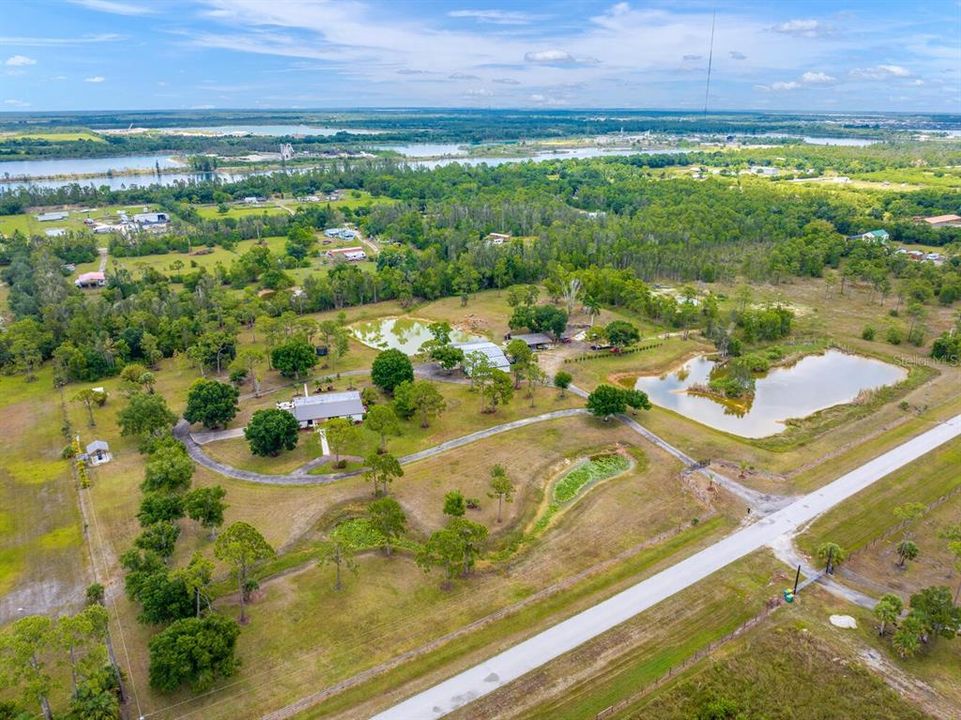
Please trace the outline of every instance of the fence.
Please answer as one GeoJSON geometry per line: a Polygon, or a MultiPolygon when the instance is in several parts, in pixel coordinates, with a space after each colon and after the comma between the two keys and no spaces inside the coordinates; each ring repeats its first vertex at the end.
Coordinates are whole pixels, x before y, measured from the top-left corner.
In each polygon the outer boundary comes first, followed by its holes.
{"type": "Polygon", "coordinates": [[[773,611],[782,606],[782,602],[779,596],[771,599],[759,613],[742,624],[726,635],[713,641],[679,663],[669,668],[666,672],[639,691],[598,712],[595,716],[595,720],[604,720],[626,709],[650,693],[664,685],[672,679],[715,651],[723,645],[740,636],[769,616],[773,611]]]}
{"type": "MultiPolygon", "coordinates": [[[[868,543],[852,553],[852,555],[867,548],[874,548],[880,543],[887,541],[890,537],[904,530],[910,525],[912,521],[903,521],[889,528],[868,543]]],[[[961,493],[961,483],[956,487],[927,504],[921,516],[928,514],[949,500],[961,493]]]]}
{"type": "Polygon", "coordinates": [[[564,364],[583,362],[588,360],[611,357],[619,357],[653,349],[659,347],[662,343],[658,342],[645,345],[628,348],[618,352],[606,351],[595,352],[564,359],[564,364]]]}

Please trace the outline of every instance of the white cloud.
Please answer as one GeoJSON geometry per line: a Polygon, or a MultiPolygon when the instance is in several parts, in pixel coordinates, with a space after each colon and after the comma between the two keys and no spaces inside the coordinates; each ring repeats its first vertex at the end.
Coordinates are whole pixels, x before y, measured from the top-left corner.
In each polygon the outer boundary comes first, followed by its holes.
{"type": "Polygon", "coordinates": [[[577,57],[566,51],[558,49],[549,49],[547,50],[525,52],[524,58],[526,62],[530,63],[552,65],[596,64],[600,62],[598,59],[588,56],[577,57]]]}
{"type": "Polygon", "coordinates": [[[91,10],[102,12],[127,16],[133,16],[153,14],[155,10],[149,7],[113,0],[68,0],[73,4],[84,7],[91,10]]]}
{"type": "Polygon", "coordinates": [[[836,78],[823,72],[805,72],[801,77],[800,82],[805,85],[824,85],[836,82],[836,78]]]}
{"type": "Polygon", "coordinates": [[[29,107],[30,103],[17,99],[6,99],[3,101],[5,105],[13,107],[29,107]]]}
{"type": "Polygon", "coordinates": [[[783,81],[777,81],[769,84],[757,85],[754,88],[764,91],[771,91],[776,92],[791,91],[814,86],[825,86],[833,84],[837,82],[837,78],[823,72],[817,71],[810,71],[803,73],[797,80],[783,81]]]}
{"type": "Polygon", "coordinates": [[[460,72],[454,72],[449,75],[447,79],[456,80],[480,80],[479,76],[473,74],[460,72]]]}
{"type": "Polygon", "coordinates": [[[835,32],[833,27],[814,19],[793,19],[788,21],[774,25],[771,29],[773,32],[802,37],[819,37],[835,32]]]}
{"type": "Polygon", "coordinates": [[[103,76],[93,76],[91,77],[84,78],[84,82],[97,84],[102,83],[106,80],[103,76]]]}
{"type": "Polygon", "coordinates": [[[734,60],[744,60],[748,57],[743,53],[739,51],[729,51],[729,57],[734,60]]]}
{"type": "Polygon", "coordinates": [[[553,49],[554,50],[531,51],[526,53],[524,57],[525,61],[533,63],[549,63],[553,64],[562,63],[574,63],[575,59],[571,54],[563,50],[553,49]]]}
{"type": "Polygon", "coordinates": [[[469,97],[491,97],[495,94],[490,89],[484,88],[476,88],[467,90],[464,94],[469,97]]]}
{"type": "Polygon", "coordinates": [[[491,82],[498,84],[507,85],[517,85],[522,84],[518,80],[511,78],[494,78],[491,82]]]}
{"type": "Polygon", "coordinates": [[[686,62],[697,61],[703,59],[703,55],[691,54],[685,54],[682,59],[686,62]]]}
{"type": "Polygon", "coordinates": [[[908,69],[898,65],[883,64],[865,68],[856,68],[851,71],[850,75],[855,78],[862,79],[881,80],[893,78],[906,78],[911,76],[911,72],[908,69]]]}
{"type": "Polygon", "coordinates": [[[6,66],[20,67],[25,66],[35,65],[37,61],[35,59],[22,55],[15,55],[8,58],[5,62],[6,66]]]}
{"type": "Polygon", "coordinates": [[[534,20],[535,16],[523,12],[499,10],[466,10],[457,10],[448,12],[447,15],[453,18],[463,18],[472,19],[482,23],[496,24],[501,25],[524,25],[528,24],[534,20]]]}
{"type": "Polygon", "coordinates": [[[72,38],[62,38],[27,36],[0,36],[0,45],[12,45],[41,47],[50,46],[63,46],[109,42],[121,40],[124,36],[114,33],[103,33],[101,34],[90,34],[72,38]]]}

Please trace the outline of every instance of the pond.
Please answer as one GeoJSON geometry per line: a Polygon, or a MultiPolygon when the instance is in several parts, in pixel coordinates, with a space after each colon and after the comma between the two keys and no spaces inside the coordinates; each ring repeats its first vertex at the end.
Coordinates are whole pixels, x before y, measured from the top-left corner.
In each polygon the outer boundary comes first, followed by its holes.
{"type": "MultiPolygon", "coordinates": [[[[383,318],[376,320],[357,323],[349,328],[360,342],[370,347],[382,350],[387,349],[397,349],[410,356],[415,355],[424,343],[432,338],[429,328],[430,322],[413,318],[383,318]]],[[[451,342],[458,343],[482,339],[484,338],[455,329],[451,333],[451,342]]]]}
{"type": "Polygon", "coordinates": [[[831,406],[852,402],[862,392],[898,383],[907,376],[905,369],[870,358],[829,350],[823,354],[806,356],[790,367],[779,367],[756,379],[754,400],[745,410],[708,397],[689,393],[688,389],[695,385],[706,385],[717,362],[704,356],[695,357],[675,371],[659,377],[644,376],[637,379],[635,388],[647,393],[652,403],[671,410],[713,428],[747,438],[761,438],[782,432],[786,428],[785,421],[793,418],[800,419],[831,406]]]}
{"type": "Polygon", "coordinates": [[[158,166],[163,169],[183,167],[183,163],[167,155],[135,155],[97,158],[77,158],[30,160],[6,161],[0,162],[0,177],[19,177],[38,178],[68,175],[90,174],[142,169],[151,171],[158,166]]]}

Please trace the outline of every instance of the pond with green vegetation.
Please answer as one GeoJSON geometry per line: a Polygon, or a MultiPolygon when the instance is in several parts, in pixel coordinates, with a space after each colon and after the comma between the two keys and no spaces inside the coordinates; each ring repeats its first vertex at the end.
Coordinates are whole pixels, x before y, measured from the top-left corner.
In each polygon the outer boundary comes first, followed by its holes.
{"type": "MultiPolygon", "coordinates": [[[[389,349],[397,349],[408,355],[415,355],[425,342],[432,339],[428,321],[405,317],[392,317],[357,323],[349,328],[360,342],[370,347],[382,350],[389,349]]],[[[482,339],[484,338],[455,329],[451,333],[451,342],[458,343],[482,339]]]]}
{"type": "Polygon", "coordinates": [[[617,453],[595,455],[577,465],[562,476],[555,484],[553,490],[553,499],[559,503],[567,503],[577,497],[584,489],[597,482],[611,478],[628,470],[632,464],[628,458],[617,453]]]}
{"type": "Polygon", "coordinates": [[[719,370],[718,361],[704,356],[695,357],[676,370],[661,376],[646,376],[636,379],[635,388],[646,393],[653,404],[668,409],[713,428],[747,438],[761,438],[783,432],[789,419],[801,419],[826,408],[854,401],[863,393],[901,382],[907,375],[906,369],[875,359],[831,349],[822,354],[805,356],[791,366],[775,368],[755,379],[753,396],[743,402],[731,402],[704,394],[699,389],[709,386],[719,370]]]}

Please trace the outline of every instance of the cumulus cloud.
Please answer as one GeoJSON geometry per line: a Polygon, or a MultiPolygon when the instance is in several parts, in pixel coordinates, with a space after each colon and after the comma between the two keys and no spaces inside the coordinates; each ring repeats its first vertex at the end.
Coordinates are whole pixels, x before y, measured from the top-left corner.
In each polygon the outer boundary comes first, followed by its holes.
{"type": "Polygon", "coordinates": [[[816,71],[809,71],[804,73],[797,80],[782,81],[778,81],[765,85],[755,85],[757,90],[779,92],[796,90],[807,87],[825,86],[834,84],[838,79],[824,72],[816,71]]]}
{"type": "Polygon", "coordinates": [[[525,61],[529,63],[551,65],[595,64],[599,62],[596,58],[590,57],[576,57],[566,51],[558,49],[547,49],[549,50],[533,51],[526,52],[524,57],[525,61]]]}
{"type": "Polygon", "coordinates": [[[91,76],[93,77],[88,77],[84,79],[85,82],[90,83],[103,83],[106,79],[102,76],[91,76]]]}
{"type": "Polygon", "coordinates": [[[860,79],[881,80],[896,78],[906,78],[912,75],[908,69],[898,65],[882,64],[865,68],[855,68],[850,73],[851,77],[860,79]]]}
{"type": "Polygon", "coordinates": [[[532,15],[527,13],[515,11],[495,10],[475,10],[466,9],[451,11],[447,13],[449,17],[473,19],[481,23],[495,24],[500,25],[523,25],[528,24],[536,18],[532,15]]]}
{"type": "Polygon", "coordinates": [[[819,37],[830,34],[834,31],[833,27],[814,19],[794,19],[777,24],[770,28],[773,32],[801,37],[819,37]]]}
{"type": "Polygon", "coordinates": [[[739,51],[729,51],[729,58],[736,60],[744,60],[748,57],[743,53],[739,51]]]}
{"type": "Polygon", "coordinates": [[[801,77],[800,82],[805,85],[824,85],[836,82],[836,78],[823,72],[805,72],[801,77]]]}
{"type": "Polygon", "coordinates": [[[474,88],[466,91],[465,95],[469,97],[490,97],[494,95],[492,91],[486,88],[474,88]]]}
{"type": "Polygon", "coordinates": [[[13,55],[5,61],[5,66],[20,67],[34,65],[38,62],[34,59],[23,55],[13,55]]]}

